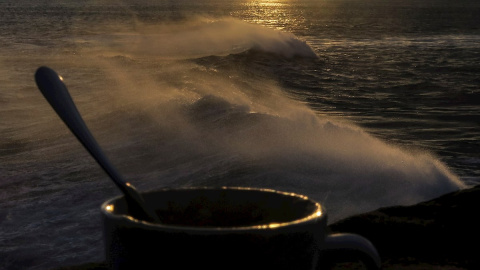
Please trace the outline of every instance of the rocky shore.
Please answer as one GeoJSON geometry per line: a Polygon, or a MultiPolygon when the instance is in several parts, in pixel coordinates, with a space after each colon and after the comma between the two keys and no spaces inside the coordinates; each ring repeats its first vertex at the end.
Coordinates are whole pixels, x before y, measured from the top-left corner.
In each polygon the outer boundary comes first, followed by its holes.
{"type": "MultiPolygon", "coordinates": [[[[480,205],[480,185],[475,187],[447,194],[435,199],[410,206],[402,206],[382,208],[375,211],[344,219],[329,226],[331,232],[347,232],[359,234],[369,239],[377,248],[382,259],[383,269],[480,269],[480,220],[478,216],[480,205]]],[[[107,269],[103,263],[91,263],[83,265],[62,268],[58,270],[103,270],[107,269]]],[[[354,263],[343,263],[341,268],[350,269],[356,267],[354,263]]]]}
{"type": "Polygon", "coordinates": [[[447,194],[438,198],[411,206],[381,208],[375,211],[348,218],[331,225],[330,228],[332,232],[349,232],[359,234],[369,239],[377,248],[382,259],[383,269],[480,269],[480,220],[478,216],[480,205],[480,185],[475,187],[447,194]]]}

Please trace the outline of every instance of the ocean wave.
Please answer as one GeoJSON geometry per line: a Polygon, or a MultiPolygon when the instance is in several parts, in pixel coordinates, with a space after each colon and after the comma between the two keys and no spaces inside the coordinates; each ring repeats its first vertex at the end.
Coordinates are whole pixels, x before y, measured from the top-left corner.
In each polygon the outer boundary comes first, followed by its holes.
{"type": "MultiPolygon", "coordinates": [[[[222,152],[222,156],[235,156],[237,163],[240,159],[247,166],[254,165],[247,174],[229,175],[229,179],[209,178],[202,177],[201,185],[214,185],[225,184],[232,185],[269,187],[303,193],[323,202],[332,212],[331,216],[333,220],[353,214],[375,209],[386,205],[409,204],[432,198],[450,191],[464,187],[460,180],[439,161],[427,153],[409,151],[393,146],[373,137],[357,127],[330,119],[323,119],[306,110],[298,108],[296,112],[289,115],[282,114],[272,115],[267,113],[253,112],[245,105],[232,104],[224,99],[213,96],[206,96],[191,105],[189,115],[191,123],[200,134],[207,147],[222,152]]],[[[193,176],[188,184],[199,185],[195,181],[193,176]]],[[[209,175],[215,175],[214,170],[210,170],[209,175]]]]}
{"type": "Polygon", "coordinates": [[[160,59],[183,59],[203,57],[213,55],[223,55],[234,54],[250,50],[261,51],[285,57],[317,57],[314,51],[306,42],[299,39],[290,33],[280,31],[228,17],[215,19],[198,17],[186,21],[136,25],[135,30],[107,27],[106,32],[99,28],[95,34],[76,37],[76,42],[84,47],[96,50],[98,54],[109,55],[133,55],[137,57],[152,57],[160,59]]]}

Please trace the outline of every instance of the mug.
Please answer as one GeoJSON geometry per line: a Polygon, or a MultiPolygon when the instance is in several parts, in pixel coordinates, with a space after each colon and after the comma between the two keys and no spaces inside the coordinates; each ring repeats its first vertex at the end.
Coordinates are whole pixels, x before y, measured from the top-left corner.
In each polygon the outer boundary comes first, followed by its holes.
{"type": "Polygon", "coordinates": [[[162,223],[152,223],[129,216],[128,208],[123,196],[108,200],[101,207],[104,229],[104,239],[107,263],[113,269],[238,269],[247,270],[256,269],[315,270],[328,265],[331,258],[354,257],[360,259],[368,269],[380,269],[380,259],[375,247],[366,239],[358,235],[350,234],[327,234],[327,216],[324,208],[318,203],[302,195],[265,189],[224,187],[222,188],[198,188],[166,189],[150,192],[142,193],[145,202],[154,208],[162,223]]]}

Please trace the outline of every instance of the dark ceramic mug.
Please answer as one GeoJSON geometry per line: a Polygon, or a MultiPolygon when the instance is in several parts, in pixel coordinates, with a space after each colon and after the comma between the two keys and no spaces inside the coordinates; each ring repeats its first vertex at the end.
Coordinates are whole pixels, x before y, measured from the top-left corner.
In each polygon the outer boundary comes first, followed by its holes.
{"type": "Polygon", "coordinates": [[[320,269],[329,261],[330,257],[355,256],[364,262],[368,269],[380,269],[380,259],[374,246],[365,238],[352,234],[338,234],[328,235],[327,230],[327,217],[325,211],[320,204],[301,195],[270,190],[246,188],[189,188],[160,190],[143,194],[145,201],[155,209],[162,223],[152,223],[132,218],[129,214],[123,196],[111,199],[104,203],[101,208],[104,224],[104,234],[107,262],[112,269],[240,269],[244,270],[259,269],[311,270],[320,269]]]}

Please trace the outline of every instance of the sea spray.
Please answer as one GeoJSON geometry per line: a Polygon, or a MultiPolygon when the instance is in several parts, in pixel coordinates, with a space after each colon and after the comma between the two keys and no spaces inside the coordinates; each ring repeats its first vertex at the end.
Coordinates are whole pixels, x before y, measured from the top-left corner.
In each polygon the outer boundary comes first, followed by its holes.
{"type": "Polygon", "coordinates": [[[463,187],[461,181],[440,162],[428,153],[408,151],[388,144],[370,135],[357,126],[338,119],[332,119],[313,111],[304,104],[290,97],[271,76],[258,67],[262,61],[288,63],[288,57],[312,51],[305,43],[298,43],[293,35],[231,19],[211,21],[202,18],[176,24],[149,26],[128,34],[111,34],[113,42],[96,43],[93,49],[84,49],[84,53],[96,57],[88,64],[94,64],[111,83],[101,90],[110,102],[96,112],[106,111],[92,120],[94,129],[101,130],[107,145],[114,148],[113,155],[127,174],[138,181],[138,186],[147,189],[181,186],[250,186],[271,188],[302,193],[322,202],[330,210],[331,221],[384,206],[416,203],[463,187]],[[245,49],[253,53],[238,52],[239,44],[250,44],[245,49]],[[206,56],[202,58],[184,59],[185,56],[206,56]],[[284,47],[292,42],[298,45],[284,47]]]}
{"type": "Polygon", "coordinates": [[[188,59],[213,55],[225,55],[242,52],[251,49],[255,49],[288,57],[298,56],[303,57],[317,57],[315,53],[307,44],[290,33],[274,30],[228,17],[218,18],[197,17],[189,20],[177,22],[170,21],[159,24],[146,24],[138,22],[133,30],[130,25],[126,26],[109,27],[105,29],[97,29],[96,33],[77,37],[76,42],[87,47],[98,49],[102,47],[106,49],[98,52],[104,55],[112,55],[116,54],[159,59],[188,59]]]}
{"type": "MultiPolygon", "coordinates": [[[[324,203],[332,221],[356,213],[391,204],[409,204],[462,187],[455,176],[433,155],[386,144],[346,121],[347,117],[366,125],[379,136],[408,145],[418,145],[435,152],[455,170],[477,182],[478,170],[461,159],[479,160],[471,151],[479,139],[473,121],[479,114],[468,98],[478,93],[475,72],[478,66],[475,42],[467,46],[455,46],[462,43],[422,42],[433,37],[458,36],[457,27],[446,31],[444,22],[453,21],[473,40],[478,36],[470,20],[452,20],[430,21],[431,17],[417,16],[412,24],[404,15],[411,10],[393,8],[388,20],[381,24],[360,23],[351,28],[352,19],[361,23],[372,7],[358,6],[360,13],[337,7],[334,21],[329,8],[295,8],[301,1],[289,1],[258,12],[258,5],[246,9],[243,2],[222,1],[221,12],[295,32],[298,36],[235,20],[180,18],[170,7],[182,7],[196,14],[215,14],[204,2],[163,1],[150,5],[115,7],[110,0],[95,4],[80,2],[58,7],[57,3],[32,5],[31,1],[1,2],[1,92],[2,132],[0,172],[0,242],[5,244],[0,251],[0,265],[9,269],[45,269],[104,260],[98,206],[108,198],[118,195],[118,191],[53,112],[34,85],[33,74],[40,65],[50,66],[62,75],[87,123],[111,159],[140,190],[182,186],[229,185],[259,186],[306,194],[324,203]],[[231,44],[222,45],[222,35],[195,35],[195,25],[206,30],[215,25],[221,29],[237,25],[239,30],[223,31],[231,44]],[[304,50],[317,52],[320,57],[298,58],[304,50]],[[447,107],[435,101],[451,100],[453,92],[456,100],[447,107]],[[323,114],[347,115],[335,120],[323,114]],[[161,35],[173,37],[171,46],[161,47],[170,42],[161,35]],[[417,81],[431,81],[426,88],[417,81]],[[240,12],[229,14],[228,6],[240,12]],[[299,46],[284,46],[290,40],[299,46]],[[287,48],[287,54],[274,48],[287,48]],[[410,42],[392,42],[391,38],[410,42]],[[317,110],[312,111],[304,102],[317,110]]],[[[345,7],[339,1],[322,1],[330,5],[345,7]]],[[[383,5],[376,14],[384,14],[383,5]]]]}

